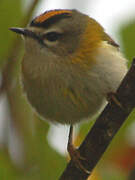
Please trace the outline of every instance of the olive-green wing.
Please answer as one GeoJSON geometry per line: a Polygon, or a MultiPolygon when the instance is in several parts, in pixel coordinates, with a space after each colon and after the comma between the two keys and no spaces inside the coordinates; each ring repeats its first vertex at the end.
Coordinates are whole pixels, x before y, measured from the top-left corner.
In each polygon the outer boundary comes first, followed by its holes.
{"type": "Polygon", "coordinates": [[[103,39],[106,41],[110,44],[118,48],[120,46],[106,33],[104,33],[104,35],[103,39]]]}

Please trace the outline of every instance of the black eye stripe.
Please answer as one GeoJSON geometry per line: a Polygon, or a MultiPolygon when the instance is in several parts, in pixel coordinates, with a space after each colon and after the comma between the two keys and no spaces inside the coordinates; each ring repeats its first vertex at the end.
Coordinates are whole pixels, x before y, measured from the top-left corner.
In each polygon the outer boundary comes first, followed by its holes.
{"type": "Polygon", "coordinates": [[[62,33],[56,32],[49,32],[45,34],[41,37],[44,39],[48,39],[46,40],[53,42],[58,40],[62,35],[62,33]]]}
{"type": "Polygon", "coordinates": [[[46,39],[51,42],[54,42],[58,40],[62,35],[62,33],[56,32],[55,31],[49,32],[45,34],[42,35],[40,34],[35,33],[31,31],[27,31],[26,29],[27,33],[27,36],[32,38],[38,41],[42,46],[46,46],[45,41],[44,43],[44,39],[46,39]]]}
{"type": "Polygon", "coordinates": [[[45,45],[43,41],[43,38],[39,35],[33,32],[34,31],[25,30],[25,34],[27,34],[24,36],[27,36],[38,41],[42,46],[46,46],[45,45]]]}

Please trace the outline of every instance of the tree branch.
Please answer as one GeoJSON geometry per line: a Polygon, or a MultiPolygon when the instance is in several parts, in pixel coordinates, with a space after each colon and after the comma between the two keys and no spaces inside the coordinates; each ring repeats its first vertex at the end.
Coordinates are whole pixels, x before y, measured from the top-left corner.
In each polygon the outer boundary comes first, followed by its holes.
{"type": "MultiPolygon", "coordinates": [[[[135,59],[133,59],[133,62],[131,67],[121,84],[116,93],[116,96],[122,107],[119,106],[115,103],[113,101],[107,105],[97,120],[85,139],[79,148],[79,151],[82,157],[83,157],[88,160],[86,161],[82,161],[82,163],[85,168],[91,172],[95,167],[99,161],[105,151],[109,145],[112,139],[120,128],[131,112],[135,106],[135,59]]],[[[77,168],[71,160],[60,178],[60,180],[86,180],[89,175],[82,171],[77,168]]]]}

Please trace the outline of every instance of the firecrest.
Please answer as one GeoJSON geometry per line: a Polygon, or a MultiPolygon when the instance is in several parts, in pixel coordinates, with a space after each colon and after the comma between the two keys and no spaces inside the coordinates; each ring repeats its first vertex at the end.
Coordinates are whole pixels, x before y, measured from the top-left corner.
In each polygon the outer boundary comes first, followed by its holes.
{"type": "Polygon", "coordinates": [[[25,54],[22,63],[22,83],[29,102],[35,110],[42,118],[53,122],[57,122],[63,124],[68,124],[72,125],[76,123],[92,117],[103,107],[106,102],[106,98],[109,92],[115,92],[127,71],[126,60],[120,52],[118,44],[106,33],[101,25],[97,21],[82,13],[76,10],[54,10],[48,11],[40,15],[33,20],[27,28],[11,28],[11,30],[24,36],[25,46],[25,54]]]}

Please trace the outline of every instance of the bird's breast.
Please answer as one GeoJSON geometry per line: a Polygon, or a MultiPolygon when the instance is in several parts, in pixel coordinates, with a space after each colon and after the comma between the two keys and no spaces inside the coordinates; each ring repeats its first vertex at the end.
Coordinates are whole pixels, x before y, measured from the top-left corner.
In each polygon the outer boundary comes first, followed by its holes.
{"type": "Polygon", "coordinates": [[[30,70],[30,66],[27,65],[30,63],[24,63],[22,67],[22,80],[25,92],[28,100],[37,113],[41,115],[43,119],[47,119],[54,122],[58,122],[64,124],[72,124],[80,121],[84,119],[90,118],[98,112],[106,101],[105,100],[107,93],[111,92],[115,92],[124,76],[127,71],[126,61],[118,51],[118,50],[105,42],[104,42],[97,51],[94,58],[95,60],[91,67],[85,69],[77,68],[76,64],[69,66],[60,64],[54,65],[49,64],[49,66],[33,66],[36,67],[30,70]]]}

